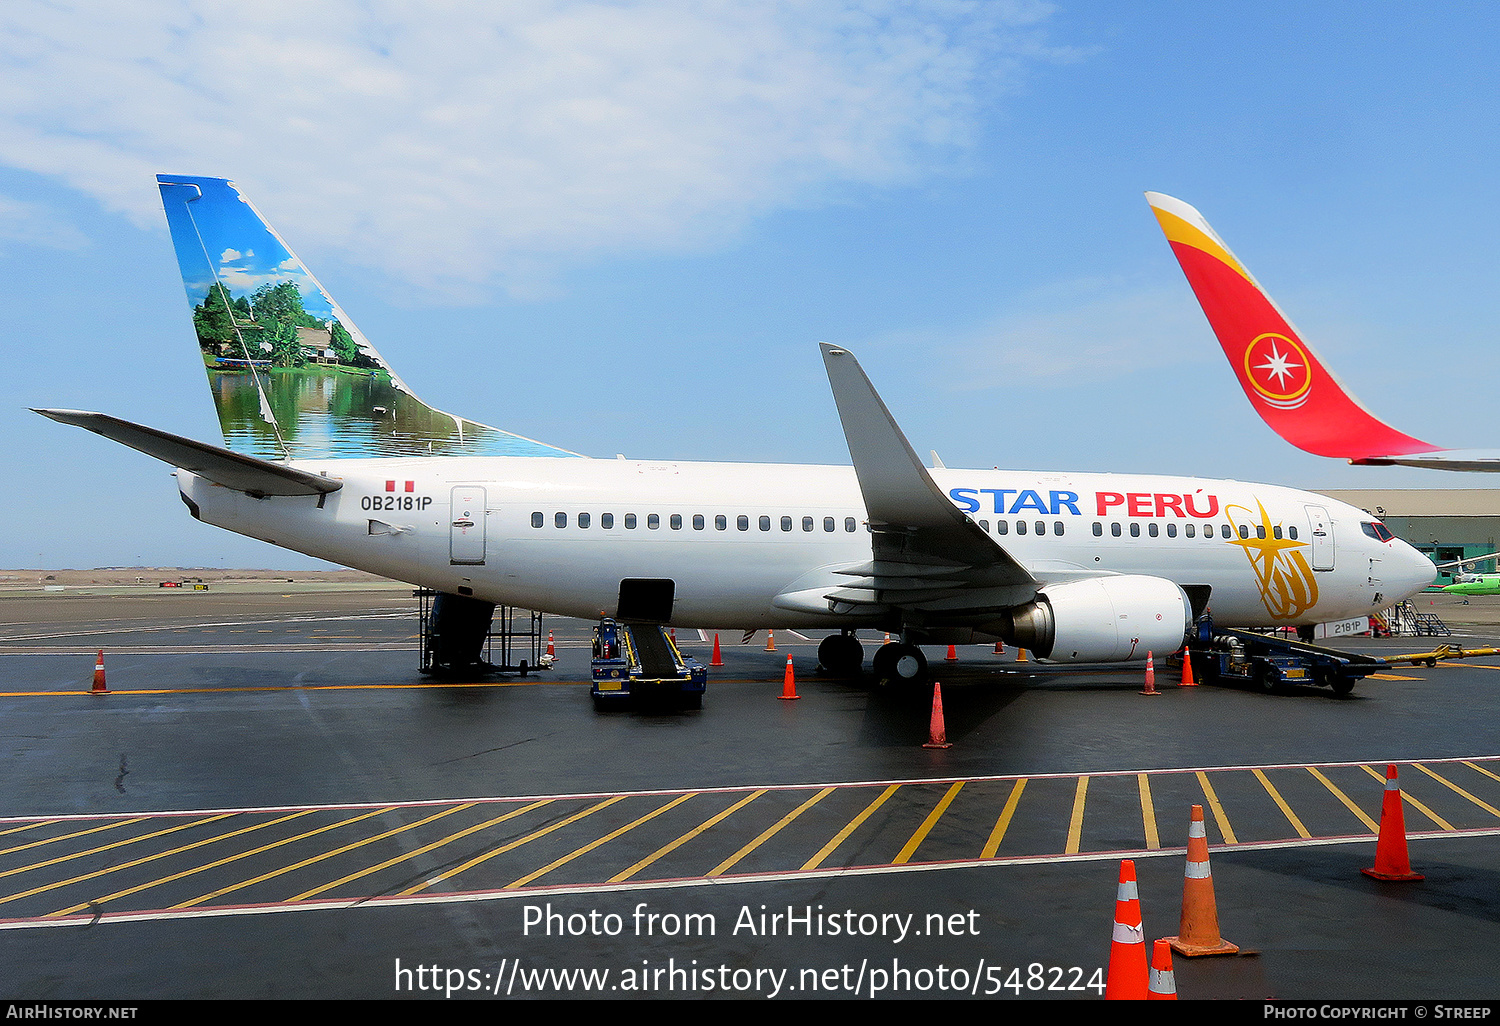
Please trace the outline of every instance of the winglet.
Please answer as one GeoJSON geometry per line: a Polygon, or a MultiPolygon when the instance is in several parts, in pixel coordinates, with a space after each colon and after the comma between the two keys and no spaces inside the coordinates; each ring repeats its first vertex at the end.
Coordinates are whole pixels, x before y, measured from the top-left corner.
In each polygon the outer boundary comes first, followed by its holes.
{"type": "Polygon", "coordinates": [[[1405,434],[1378,419],[1349,392],[1303,339],[1270,297],[1195,208],[1172,197],[1148,191],[1146,197],[1253,408],[1269,426],[1291,444],[1316,455],[1346,458],[1351,462],[1377,462],[1385,458],[1439,451],[1439,447],[1405,434]]]}

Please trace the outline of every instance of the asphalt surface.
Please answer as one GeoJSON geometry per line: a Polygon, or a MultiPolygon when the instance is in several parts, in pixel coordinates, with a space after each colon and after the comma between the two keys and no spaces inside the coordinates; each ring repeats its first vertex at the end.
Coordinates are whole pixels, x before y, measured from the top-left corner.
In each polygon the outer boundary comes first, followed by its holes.
{"type": "MultiPolygon", "coordinates": [[[[1175,963],[1182,997],[1481,1000],[1500,996],[1500,657],[1389,670],[1342,698],[1311,687],[1278,696],[1232,687],[1179,688],[1161,667],[1158,698],[1142,697],[1140,668],[1047,668],[968,646],[952,666],[931,648],[950,749],[926,749],[932,698],[817,675],[814,638],[719,635],[726,665],[713,671],[703,710],[596,713],[588,697],[587,623],[549,619],[559,662],[543,673],[436,682],[416,672],[415,603],[407,590],[362,586],[333,590],[260,584],[242,593],[0,593],[0,763],[6,798],[0,842],[0,996],[9,999],[576,997],[1098,998],[1122,858],[1136,861],[1147,939],[1177,933],[1189,806],[1205,806],[1220,926],[1242,955],[1175,963]],[[1400,767],[1411,860],[1425,881],[1389,884],[1370,879],[1387,762],[1400,767]],[[97,650],[105,650],[108,695],[88,695],[97,650]],[[800,698],[779,701],[790,653],[800,698]]],[[[1437,598],[1429,611],[1475,623],[1458,638],[1354,639],[1341,645],[1379,655],[1494,642],[1500,607],[1437,598]]],[[[707,662],[713,637],[679,630],[678,645],[707,662]]]]}

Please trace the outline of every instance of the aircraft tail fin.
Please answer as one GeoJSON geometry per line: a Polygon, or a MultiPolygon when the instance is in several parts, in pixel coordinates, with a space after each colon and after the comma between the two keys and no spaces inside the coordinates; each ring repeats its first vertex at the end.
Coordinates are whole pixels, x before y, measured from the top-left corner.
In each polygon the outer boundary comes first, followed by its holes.
{"type": "Polygon", "coordinates": [[[1438,447],[1405,434],[1378,419],[1346,389],[1194,207],[1168,196],[1148,191],[1146,197],[1251,404],[1264,421],[1286,441],[1312,454],[1344,458],[1354,462],[1374,462],[1383,458],[1439,451],[1438,447]]]}
{"type": "Polygon", "coordinates": [[[263,459],[382,456],[575,456],[579,454],[436,410],[419,400],[231,180],[158,174],[158,184],[193,317],[194,327],[228,449],[263,459]]]}

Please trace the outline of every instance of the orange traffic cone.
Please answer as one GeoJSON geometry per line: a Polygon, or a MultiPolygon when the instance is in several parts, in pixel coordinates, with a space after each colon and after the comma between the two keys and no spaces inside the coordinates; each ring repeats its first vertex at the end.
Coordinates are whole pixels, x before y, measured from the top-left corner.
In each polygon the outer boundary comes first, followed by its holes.
{"type": "Polygon", "coordinates": [[[669,627],[669,636],[671,641],[675,645],[676,640],[675,631],[675,627],[669,627]]]}
{"type": "Polygon", "coordinates": [[[1163,939],[1159,939],[1154,942],[1152,964],[1150,969],[1147,1000],[1177,1000],[1174,972],[1172,966],[1170,943],[1163,939]]]}
{"type": "Polygon", "coordinates": [[[1121,861],[1111,948],[1105,992],[1105,999],[1139,1000],[1148,997],[1148,968],[1134,863],[1129,859],[1121,861]]]}
{"type": "Polygon", "coordinates": [[[1376,866],[1362,870],[1367,876],[1386,881],[1416,881],[1425,879],[1423,875],[1413,872],[1410,866],[1402,803],[1395,764],[1388,764],[1377,846],[1376,866]]]}
{"type": "Polygon", "coordinates": [[[994,649],[993,654],[997,655],[1001,655],[1005,654],[1005,648],[1003,640],[997,640],[994,649]]]}
{"type": "Polygon", "coordinates": [[[711,666],[720,666],[724,665],[721,653],[719,634],[716,632],[714,636],[713,649],[711,662],[711,666]]]}
{"type": "Polygon", "coordinates": [[[1155,679],[1154,662],[1152,653],[1148,651],[1148,659],[1145,671],[1145,680],[1144,687],[1140,694],[1154,696],[1160,694],[1155,687],[1155,679]]]}
{"type": "Polygon", "coordinates": [[[1186,687],[1193,686],[1197,686],[1194,676],[1191,660],[1191,656],[1189,648],[1185,645],[1183,651],[1183,667],[1180,685],[1186,687]]]}
{"type": "Polygon", "coordinates": [[[946,741],[946,736],[941,697],[940,684],[934,683],[929,739],[922,747],[926,748],[943,749],[951,747],[950,743],[946,741]]]}
{"type": "Polygon", "coordinates": [[[1239,947],[1222,939],[1219,931],[1202,805],[1193,805],[1191,811],[1187,856],[1179,934],[1165,939],[1176,952],[1189,957],[1238,953],[1239,947]]]}
{"type": "Polygon", "coordinates": [[[1027,662],[1026,650],[1023,648],[1018,648],[1016,662],[1027,662]]]}
{"type": "Polygon", "coordinates": [[[549,630],[547,645],[546,650],[546,655],[554,657],[556,656],[553,632],[549,630]]]}
{"type": "Polygon", "coordinates": [[[949,644],[945,661],[954,662],[958,661],[958,656],[955,645],[949,644]]]}
{"type": "Polygon", "coordinates": [[[107,693],[103,652],[99,649],[93,675],[91,693],[96,694],[103,694],[107,693]]]}
{"type": "Polygon", "coordinates": [[[884,637],[883,644],[890,644],[892,640],[890,636],[889,632],[885,632],[884,637]]]}
{"type": "Polygon", "coordinates": [[[796,692],[792,660],[792,656],[789,653],[786,664],[783,691],[779,698],[783,700],[795,700],[801,698],[796,692]]]}
{"type": "Polygon", "coordinates": [[[770,652],[775,651],[774,638],[774,632],[770,629],[767,630],[767,641],[764,651],[770,652]]]}

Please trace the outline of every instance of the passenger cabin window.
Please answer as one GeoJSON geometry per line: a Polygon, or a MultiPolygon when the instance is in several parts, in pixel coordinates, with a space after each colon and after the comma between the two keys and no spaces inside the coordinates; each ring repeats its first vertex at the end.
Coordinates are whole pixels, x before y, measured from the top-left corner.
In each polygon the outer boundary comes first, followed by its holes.
{"type": "Polygon", "coordinates": [[[1023,521],[1017,521],[1015,525],[1015,533],[1018,535],[1026,535],[1027,531],[1026,523],[1023,521]]]}
{"type": "Polygon", "coordinates": [[[1188,538],[1193,538],[1196,536],[1195,531],[1195,524],[1189,523],[1184,526],[1184,535],[1188,538]]]}
{"type": "Polygon", "coordinates": [[[844,528],[847,533],[851,533],[856,532],[858,524],[856,519],[852,517],[846,517],[844,523],[844,528]]]}
{"type": "Polygon", "coordinates": [[[823,520],[823,531],[830,533],[835,531],[835,519],[832,517],[825,517],[823,520]]]}
{"type": "Polygon", "coordinates": [[[633,513],[625,514],[624,521],[624,525],[626,529],[631,530],[636,529],[637,525],[637,515],[633,513]]]}
{"type": "Polygon", "coordinates": [[[780,519],[780,529],[784,532],[789,532],[793,530],[793,519],[789,516],[782,516],[780,519]]]}
{"type": "Polygon", "coordinates": [[[1257,539],[1264,540],[1266,537],[1266,531],[1264,525],[1256,525],[1255,532],[1257,539]]]}
{"type": "Polygon", "coordinates": [[[1064,532],[1064,523],[1060,521],[1054,523],[1054,534],[1058,536],[1062,536],[1064,532]]]}
{"type": "Polygon", "coordinates": [[[1248,539],[1250,532],[1248,525],[1240,525],[1238,531],[1240,539],[1248,539]]]}
{"type": "Polygon", "coordinates": [[[544,526],[545,519],[543,514],[540,512],[533,512],[531,516],[531,524],[533,528],[540,528],[544,526]]]}
{"type": "Polygon", "coordinates": [[[804,516],[802,519],[802,530],[805,532],[813,532],[815,524],[814,518],[810,516],[804,516]]]}
{"type": "Polygon", "coordinates": [[[1000,520],[995,523],[995,530],[998,535],[1006,535],[1009,530],[1009,521],[1000,520]]]}
{"type": "Polygon", "coordinates": [[[1287,530],[1289,539],[1294,540],[1298,539],[1298,535],[1296,526],[1289,526],[1287,530]]]}
{"type": "Polygon", "coordinates": [[[1229,539],[1233,537],[1233,532],[1231,526],[1227,524],[1220,525],[1221,533],[1221,537],[1225,539],[1229,539]]]}
{"type": "Polygon", "coordinates": [[[567,525],[567,514],[563,512],[559,512],[555,514],[554,521],[556,528],[565,528],[567,525]]]}
{"type": "Polygon", "coordinates": [[[1111,534],[1114,537],[1120,537],[1122,533],[1121,525],[1117,522],[1115,522],[1110,524],[1111,534]]]}
{"type": "Polygon", "coordinates": [[[724,515],[716,515],[715,520],[715,529],[721,531],[727,530],[727,517],[724,515]]]}
{"type": "Polygon", "coordinates": [[[693,529],[700,531],[705,529],[705,517],[701,514],[695,514],[693,517],[693,529]]]}
{"type": "Polygon", "coordinates": [[[1139,522],[1132,522],[1129,526],[1129,532],[1131,537],[1138,538],[1141,534],[1139,522]]]}
{"type": "Polygon", "coordinates": [[[749,519],[747,515],[738,515],[736,521],[736,526],[739,531],[748,531],[749,527],[749,519]]]}
{"type": "Polygon", "coordinates": [[[983,519],[978,521],[979,526],[987,533],[990,531],[990,526],[988,521],[983,519]]]}
{"type": "Polygon", "coordinates": [[[578,513],[578,527],[582,529],[586,529],[590,526],[591,518],[590,513],[578,513]]]}
{"type": "Polygon", "coordinates": [[[768,516],[760,516],[758,519],[758,527],[760,531],[767,532],[771,530],[771,518],[768,516]]]}
{"type": "Polygon", "coordinates": [[[1159,527],[1157,523],[1153,522],[1148,525],[1148,532],[1149,536],[1154,538],[1159,536],[1159,527]]]}
{"type": "Polygon", "coordinates": [[[611,513],[604,513],[600,515],[600,527],[603,529],[612,529],[614,526],[614,515],[611,513]]]}
{"type": "Polygon", "coordinates": [[[1102,537],[1103,533],[1103,525],[1099,522],[1094,522],[1092,526],[1092,534],[1097,537],[1102,537]]]}
{"type": "Polygon", "coordinates": [[[1273,526],[1273,537],[1278,540],[1282,539],[1283,535],[1283,531],[1280,525],[1273,526]]]}
{"type": "Polygon", "coordinates": [[[671,530],[681,530],[683,525],[683,517],[679,514],[673,514],[670,518],[669,523],[671,530]]]}
{"type": "Polygon", "coordinates": [[[660,520],[659,515],[654,513],[647,516],[647,527],[651,530],[657,530],[660,526],[660,520]]]}

